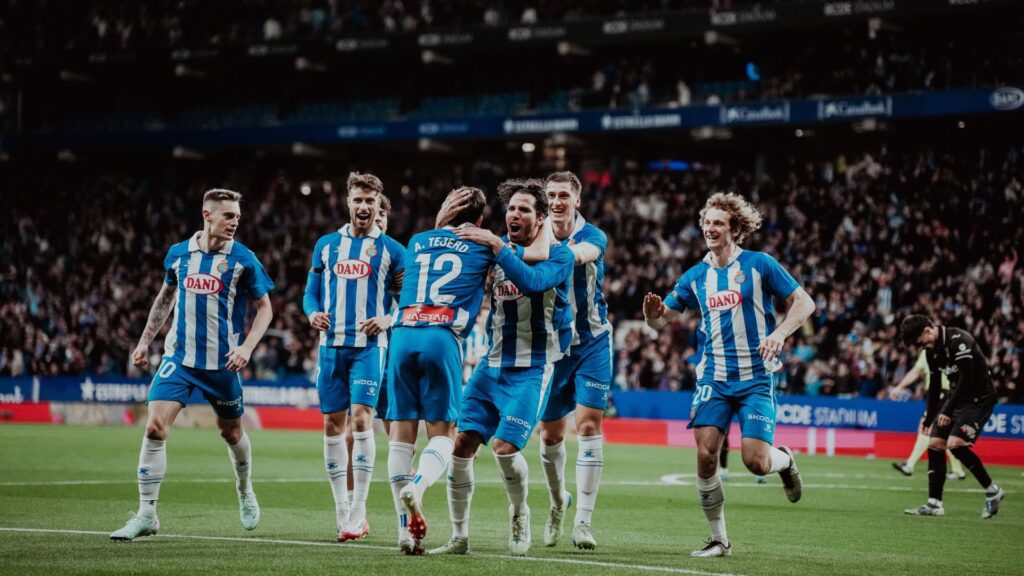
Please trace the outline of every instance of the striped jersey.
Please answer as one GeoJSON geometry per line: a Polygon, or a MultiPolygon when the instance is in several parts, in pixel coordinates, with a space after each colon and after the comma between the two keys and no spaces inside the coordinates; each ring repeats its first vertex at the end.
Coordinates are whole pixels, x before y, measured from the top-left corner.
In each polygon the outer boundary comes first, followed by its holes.
{"type": "Polygon", "coordinates": [[[448,326],[461,338],[466,337],[472,329],[480,309],[487,274],[495,259],[492,248],[460,239],[450,226],[418,233],[410,239],[404,262],[406,272],[400,297],[395,325],[415,327],[432,326],[448,326]]]}
{"type": "Polygon", "coordinates": [[[575,323],[575,334],[572,345],[584,345],[612,329],[607,319],[607,306],[603,293],[603,284],[605,269],[604,258],[607,247],[607,237],[603,231],[589,223],[577,213],[572,231],[562,244],[568,246],[584,243],[593,244],[601,253],[595,261],[580,265],[576,265],[570,282],[569,298],[575,323]]]}
{"type": "Polygon", "coordinates": [[[678,312],[699,308],[702,314],[700,329],[705,335],[704,353],[696,370],[698,381],[743,381],[764,378],[767,374],[757,347],[775,328],[773,296],[782,299],[788,298],[799,286],[792,276],[772,257],[762,252],[746,251],[737,247],[725,268],[714,267],[711,252],[702,261],[685,272],[678,280],[673,291],[665,300],[665,305],[678,312]]]}
{"type": "Polygon", "coordinates": [[[216,253],[207,253],[200,248],[199,242],[202,232],[197,232],[191,239],[172,245],[164,259],[165,284],[178,287],[172,325],[165,338],[164,355],[179,364],[196,369],[213,370],[225,369],[227,362],[226,355],[243,340],[248,301],[260,299],[274,288],[274,284],[253,252],[240,243],[230,240],[216,253]]]}
{"type": "Polygon", "coordinates": [[[491,297],[491,311],[488,319],[489,339],[488,364],[492,367],[542,367],[560,360],[571,344],[574,334],[572,312],[569,301],[569,284],[575,261],[572,251],[558,243],[551,247],[548,260],[528,266],[507,246],[500,251],[497,257],[491,297]]]}
{"type": "Polygon", "coordinates": [[[351,225],[347,224],[339,230],[321,237],[314,248],[306,289],[303,308],[307,316],[315,312],[330,313],[330,328],[320,334],[320,346],[365,348],[375,346],[388,347],[388,332],[371,337],[357,330],[362,321],[390,313],[388,293],[403,270],[404,249],[400,243],[383,233],[375,226],[365,235],[357,237],[350,234],[351,225]]]}

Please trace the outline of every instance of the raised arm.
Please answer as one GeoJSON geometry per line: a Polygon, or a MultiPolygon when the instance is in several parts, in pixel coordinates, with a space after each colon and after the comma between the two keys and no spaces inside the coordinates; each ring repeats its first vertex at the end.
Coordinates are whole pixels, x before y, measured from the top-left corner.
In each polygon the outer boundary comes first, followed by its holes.
{"type": "Polygon", "coordinates": [[[525,247],[522,259],[529,264],[545,261],[550,257],[551,239],[545,231],[539,234],[529,246],[525,247]]]}
{"type": "Polygon", "coordinates": [[[575,266],[583,265],[597,260],[600,256],[601,252],[600,248],[589,242],[583,242],[569,247],[575,258],[575,266]]]}
{"type": "Polygon", "coordinates": [[[137,366],[142,367],[146,365],[148,358],[148,348],[164,324],[174,305],[176,289],[176,285],[164,283],[151,308],[145,328],[131,357],[132,363],[137,366]]]}
{"type": "Polygon", "coordinates": [[[655,330],[659,330],[669,323],[675,320],[681,313],[666,306],[661,297],[649,291],[644,298],[643,309],[645,320],[648,326],[655,330]]]}
{"type": "Polygon", "coordinates": [[[531,266],[519,259],[511,248],[505,246],[498,253],[495,261],[520,291],[527,293],[539,293],[553,288],[563,283],[569,279],[573,270],[571,253],[566,250],[557,250],[552,252],[549,259],[531,266]]]}

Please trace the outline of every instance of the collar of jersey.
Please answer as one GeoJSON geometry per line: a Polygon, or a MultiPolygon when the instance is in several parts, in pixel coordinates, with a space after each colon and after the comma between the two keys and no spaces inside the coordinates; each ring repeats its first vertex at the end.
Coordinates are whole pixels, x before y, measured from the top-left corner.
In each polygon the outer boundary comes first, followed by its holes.
{"type": "MultiPolygon", "coordinates": [[[[374,238],[378,238],[382,233],[380,229],[375,225],[371,229],[366,235],[367,237],[374,238]]],[[[351,224],[346,224],[337,231],[344,236],[349,236],[355,238],[350,232],[351,224]]]]}
{"type": "MultiPolygon", "coordinates": [[[[198,241],[203,231],[197,231],[189,241],[188,247],[188,251],[191,252],[201,251],[198,241]]],[[[218,250],[218,253],[231,254],[233,247],[234,240],[228,240],[220,250],[218,250]]]]}
{"type": "MultiPolygon", "coordinates": [[[[732,253],[726,266],[721,268],[727,268],[733,264],[738,258],[742,254],[743,250],[740,246],[736,245],[732,253]]],[[[709,251],[704,258],[703,261],[709,264],[713,268],[718,268],[715,264],[713,252],[709,251]]]]}

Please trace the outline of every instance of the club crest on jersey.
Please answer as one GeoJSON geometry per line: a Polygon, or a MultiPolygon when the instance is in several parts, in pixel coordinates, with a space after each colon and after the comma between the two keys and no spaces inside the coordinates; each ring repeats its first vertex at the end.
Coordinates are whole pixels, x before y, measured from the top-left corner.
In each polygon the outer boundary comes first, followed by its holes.
{"type": "Polygon", "coordinates": [[[511,280],[505,280],[494,285],[493,292],[494,296],[497,300],[504,301],[514,301],[520,299],[523,295],[511,280]]]}
{"type": "Polygon", "coordinates": [[[226,273],[228,270],[228,263],[226,259],[218,263],[216,266],[217,271],[221,273],[222,274],[226,273]]]}
{"type": "Polygon", "coordinates": [[[373,258],[378,252],[377,249],[375,245],[372,244],[367,248],[366,253],[367,257],[373,258]]]}
{"type": "Polygon", "coordinates": [[[742,284],[746,281],[746,277],[743,273],[742,270],[738,270],[735,275],[734,278],[736,283],[738,284],[742,284]]]}
{"type": "Polygon", "coordinates": [[[219,278],[205,273],[196,273],[187,276],[184,280],[184,289],[192,294],[203,295],[211,295],[219,293],[223,288],[223,283],[219,278]]]}
{"type": "Polygon", "coordinates": [[[371,272],[371,266],[367,263],[360,260],[348,259],[336,262],[333,267],[333,271],[337,277],[352,280],[363,278],[369,276],[371,272]]]}
{"type": "Polygon", "coordinates": [[[730,310],[741,304],[742,300],[742,296],[740,292],[735,290],[722,290],[707,297],[706,303],[709,311],[722,312],[730,310]]]}

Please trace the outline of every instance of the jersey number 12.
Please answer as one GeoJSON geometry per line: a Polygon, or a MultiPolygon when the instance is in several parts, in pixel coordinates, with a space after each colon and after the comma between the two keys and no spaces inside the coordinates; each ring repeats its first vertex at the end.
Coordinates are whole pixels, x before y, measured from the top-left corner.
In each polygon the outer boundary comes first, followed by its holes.
{"type": "Polygon", "coordinates": [[[460,257],[454,254],[446,253],[439,255],[433,262],[433,266],[431,266],[432,255],[428,253],[418,255],[416,261],[419,265],[420,272],[417,286],[416,303],[425,303],[427,295],[429,270],[433,270],[439,272],[443,270],[446,264],[451,264],[450,270],[432,283],[429,288],[429,298],[432,303],[440,305],[449,305],[455,298],[451,295],[442,295],[440,292],[442,288],[456,278],[462,271],[462,262],[460,257]]]}

